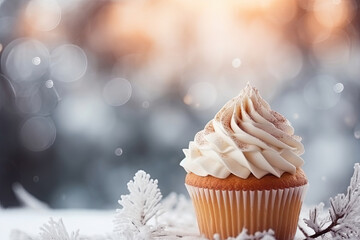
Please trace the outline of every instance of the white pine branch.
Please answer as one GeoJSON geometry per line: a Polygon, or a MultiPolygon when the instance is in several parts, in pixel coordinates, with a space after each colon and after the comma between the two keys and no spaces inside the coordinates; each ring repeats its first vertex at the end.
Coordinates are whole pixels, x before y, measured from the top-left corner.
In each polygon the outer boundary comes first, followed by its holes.
{"type": "Polygon", "coordinates": [[[160,226],[147,225],[150,220],[162,214],[163,210],[161,203],[162,196],[158,186],[158,181],[156,180],[150,179],[150,175],[141,170],[135,174],[133,179],[128,184],[129,194],[121,196],[121,198],[118,202],[122,207],[121,209],[117,209],[117,214],[114,221],[115,227],[114,232],[126,239],[149,239],[146,237],[159,235],[159,234],[164,228],[160,226]]]}
{"type": "Polygon", "coordinates": [[[61,218],[58,222],[55,222],[51,217],[48,223],[43,225],[44,226],[40,228],[41,231],[40,236],[40,240],[79,240],[79,230],[75,231],[77,232],[72,232],[70,236],[69,233],[68,233],[63,222],[61,218]]]}
{"type": "Polygon", "coordinates": [[[330,198],[330,207],[328,216],[321,218],[319,214],[322,210],[323,205],[320,205],[310,210],[309,219],[303,219],[307,226],[315,232],[311,235],[301,228],[300,229],[304,234],[307,239],[313,239],[319,237],[323,237],[327,238],[330,237],[334,239],[351,239],[360,237],[360,166],[357,162],[354,167],[354,173],[352,177],[346,194],[339,194],[333,198],[330,198]]]}

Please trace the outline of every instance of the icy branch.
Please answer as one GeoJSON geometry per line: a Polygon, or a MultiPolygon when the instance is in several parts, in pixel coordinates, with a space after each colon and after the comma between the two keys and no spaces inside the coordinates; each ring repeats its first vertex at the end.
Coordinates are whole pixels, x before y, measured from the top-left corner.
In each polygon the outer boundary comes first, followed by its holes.
{"type": "Polygon", "coordinates": [[[352,177],[346,194],[339,194],[333,198],[330,198],[330,206],[327,217],[320,217],[320,213],[322,212],[323,204],[321,204],[309,211],[309,219],[304,219],[305,224],[315,232],[312,234],[307,233],[301,226],[300,229],[304,234],[307,239],[314,239],[318,237],[322,237],[342,239],[346,239],[359,238],[360,236],[360,166],[357,162],[354,167],[354,173],[352,177]]]}
{"type": "Polygon", "coordinates": [[[162,214],[163,210],[161,203],[162,196],[157,184],[157,180],[150,179],[150,175],[140,170],[135,175],[133,179],[128,184],[129,194],[121,196],[121,198],[118,202],[122,207],[122,209],[117,209],[117,214],[114,221],[115,225],[114,232],[120,234],[125,239],[137,239],[137,235],[141,236],[140,239],[147,239],[154,235],[158,235],[162,230],[161,226],[148,225],[149,220],[162,214]]]}
{"type": "Polygon", "coordinates": [[[71,235],[69,235],[61,219],[57,222],[55,221],[51,218],[48,223],[49,224],[44,224],[42,228],[41,226],[40,240],[79,240],[79,231],[74,232],[73,231],[71,235]]]}

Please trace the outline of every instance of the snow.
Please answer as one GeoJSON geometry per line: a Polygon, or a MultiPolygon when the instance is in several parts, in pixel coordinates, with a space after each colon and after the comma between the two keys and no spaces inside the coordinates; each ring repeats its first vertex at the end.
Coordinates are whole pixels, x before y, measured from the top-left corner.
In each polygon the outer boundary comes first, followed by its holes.
{"type": "Polygon", "coordinates": [[[113,221],[115,214],[115,210],[83,210],[79,209],[59,210],[38,210],[19,208],[12,209],[0,210],[0,239],[9,240],[12,230],[20,230],[32,236],[39,236],[40,228],[52,218],[56,220],[62,219],[69,233],[80,229],[81,235],[89,235],[91,236],[113,232],[113,221]]]}
{"type": "MultiPolygon", "coordinates": [[[[79,209],[59,210],[53,210],[30,195],[21,187],[17,188],[16,194],[25,207],[12,209],[4,209],[0,207],[0,239],[19,240],[33,240],[37,239],[46,240],[53,239],[60,240],[70,240],[85,239],[80,236],[88,236],[86,239],[125,239],[118,236],[127,236],[126,240],[143,239],[178,239],[205,240],[197,233],[195,215],[190,200],[181,195],[172,194],[160,202],[162,196],[157,184],[157,180],[152,180],[149,175],[140,170],[135,176],[133,181],[129,182],[128,187],[130,194],[122,196],[118,203],[123,207],[117,211],[113,210],[83,210],[79,209]],[[78,230],[81,234],[78,239],[78,230]]],[[[298,230],[295,239],[304,239],[304,234],[310,237],[315,236],[358,239],[360,222],[360,165],[355,163],[355,170],[346,194],[339,194],[330,200],[330,207],[327,215],[322,210],[323,204],[311,208],[303,206],[300,216],[299,224],[302,231],[298,230]],[[316,232],[311,236],[309,231],[316,232]]],[[[244,232],[234,240],[247,239],[273,239],[266,232],[260,233],[260,238],[249,236],[244,232]]]]}
{"type": "MultiPolygon", "coordinates": [[[[5,240],[10,240],[10,235],[13,230],[20,230],[30,235],[39,237],[40,228],[52,218],[57,221],[57,220],[62,219],[66,228],[69,233],[80,230],[80,235],[94,236],[97,235],[104,235],[113,231],[113,222],[116,212],[113,210],[91,210],[79,209],[57,210],[36,210],[20,208],[0,210],[0,239],[5,240]]],[[[303,235],[298,231],[296,239],[303,239],[303,235]]],[[[305,208],[304,214],[307,214],[307,208],[305,208]]]]}

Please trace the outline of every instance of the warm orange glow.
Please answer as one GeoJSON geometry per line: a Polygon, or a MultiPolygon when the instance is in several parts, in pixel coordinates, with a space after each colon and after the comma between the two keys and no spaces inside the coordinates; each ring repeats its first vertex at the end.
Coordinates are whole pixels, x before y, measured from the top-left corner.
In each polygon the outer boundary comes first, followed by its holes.
{"type": "Polygon", "coordinates": [[[323,26],[327,28],[331,29],[342,26],[351,20],[354,14],[354,10],[356,9],[353,4],[352,0],[334,0],[330,1],[318,0],[314,2],[313,9],[314,15],[318,22],[323,26]]]}
{"type": "Polygon", "coordinates": [[[318,22],[313,14],[309,13],[308,12],[301,20],[299,24],[299,33],[303,40],[310,44],[322,41],[328,38],[331,32],[331,29],[325,28],[318,22]]]}
{"type": "Polygon", "coordinates": [[[274,0],[270,1],[267,2],[269,2],[268,7],[264,9],[264,13],[268,18],[276,23],[280,24],[284,24],[290,22],[296,16],[297,12],[297,1],[295,0],[285,0],[287,1],[281,0],[274,0]]]}
{"type": "MultiPolygon", "coordinates": [[[[241,86],[251,79],[255,84],[261,81],[263,87],[270,86],[275,82],[279,84],[287,79],[295,78],[301,71],[303,63],[301,52],[302,45],[314,51],[316,58],[320,60],[329,59],[336,55],[328,54],[324,51],[322,46],[328,46],[327,39],[352,20],[354,13],[353,2],[349,0],[322,1],[316,0],[304,3],[294,0],[247,0],[211,1],[201,0],[197,1],[187,0],[154,0],[150,1],[105,1],[94,6],[93,10],[79,15],[82,24],[67,34],[77,40],[79,35],[83,45],[105,62],[113,63],[118,61],[130,69],[132,81],[141,81],[142,85],[156,90],[175,83],[190,86],[187,82],[205,81],[197,77],[205,72],[211,77],[205,80],[212,82],[216,88],[222,85],[220,79],[227,79],[234,86],[241,86]],[[241,59],[241,64],[233,66],[233,59],[241,59]],[[155,85],[147,82],[147,78],[157,81],[155,85]]],[[[32,18],[27,12],[25,19],[27,34],[38,37],[44,33],[33,26],[37,18],[43,19],[51,18],[44,8],[29,8],[28,12],[37,14],[32,18]]],[[[62,32],[67,26],[59,25],[46,36],[56,35],[66,39],[66,33],[62,32]]],[[[233,88],[229,88],[227,94],[237,94],[233,88]]]]}

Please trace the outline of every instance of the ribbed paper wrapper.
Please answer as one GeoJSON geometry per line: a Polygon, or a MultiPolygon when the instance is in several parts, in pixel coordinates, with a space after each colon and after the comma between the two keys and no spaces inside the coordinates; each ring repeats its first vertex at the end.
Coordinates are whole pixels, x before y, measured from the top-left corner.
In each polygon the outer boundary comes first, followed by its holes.
{"type": "Polygon", "coordinates": [[[250,234],[260,231],[271,229],[275,231],[275,237],[279,240],[286,240],[293,239],[296,232],[299,215],[303,200],[308,185],[282,189],[246,191],[215,190],[187,185],[186,186],[195,208],[200,233],[206,236],[207,238],[212,239],[215,233],[219,234],[222,240],[231,237],[235,237],[241,232],[243,228],[246,228],[250,234]]]}

